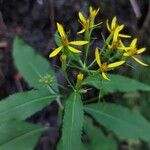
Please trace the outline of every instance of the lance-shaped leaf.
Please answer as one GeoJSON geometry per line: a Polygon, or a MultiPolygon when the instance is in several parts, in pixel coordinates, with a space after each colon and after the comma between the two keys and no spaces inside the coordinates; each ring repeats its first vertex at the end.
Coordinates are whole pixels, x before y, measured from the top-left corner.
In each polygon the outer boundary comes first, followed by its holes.
{"type": "Polygon", "coordinates": [[[109,81],[102,79],[101,75],[92,75],[88,77],[83,81],[83,85],[89,85],[93,86],[98,89],[102,89],[102,87],[105,92],[107,92],[112,93],[117,91],[124,92],[130,92],[139,90],[142,91],[150,91],[150,86],[149,86],[145,84],[130,78],[119,75],[115,75],[111,74],[109,75],[110,81],[109,81]]]}
{"type": "Polygon", "coordinates": [[[55,100],[57,95],[51,94],[46,90],[31,90],[33,91],[19,93],[12,95],[8,97],[3,100],[0,101],[0,124],[4,122],[14,118],[14,119],[23,120],[30,116],[36,112],[41,110],[41,109],[45,107],[55,100]]]}
{"type": "Polygon", "coordinates": [[[100,129],[93,125],[92,121],[88,118],[85,118],[84,125],[85,132],[86,132],[89,137],[89,143],[85,144],[87,150],[101,150],[99,149],[106,150],[117,150],[117,145],[115,141],[116,140],[114,140],[110,137],[104,135],[100,129]]]}
{"type": "Polygon", "coordinates": [[[0,150],[32,150],[34,149],[39,138],[44,130],[44,128],[38,125],[35,125],[24,122],[18,121],[14,121],[12,120],[10,121],[0,125],[0,150]]]}
{"type": "Polygon", "coordinates": [[[108,129],[111,130],[121,138],[137,139],[141,139],[146,141],[150,141],[150,123],[143,117],[140,114],[133,112],[127,108],[114,104],[106,103],[102,103],[100,104],[90,104],[85,106],[85,111],[87,112],[94,117],[97,121],[108,129]]]}
{"type": "Polygon", "coordinates": [[[62,135],[62,145],[64,150],[77,150],[81,149],[82,144],[81,143],[81,137],[83,121],[83,104],[81,100],[81,96],[78,93],[74,92],[74,93],[70,95],[66,102],[64,116],[63,124],[62,135]]]}
{"type": "Polygon", "coordinates": [[[53,83],[52,84],[56,91],[57,89],[58,91],[57,87],[56,76],[51,65],[50,64],[45,58],[40,55],[36,53],[34,49],[20,38],[18,37],[16,37],[14,41],[13,50],[13,56],[15,64],[17,68],[25,80],[32,86],[36,88],[40,88],[41,86],[41,84],[39,82],[40,79],[47,74],[51,75],[53,79],[53,83]]]}

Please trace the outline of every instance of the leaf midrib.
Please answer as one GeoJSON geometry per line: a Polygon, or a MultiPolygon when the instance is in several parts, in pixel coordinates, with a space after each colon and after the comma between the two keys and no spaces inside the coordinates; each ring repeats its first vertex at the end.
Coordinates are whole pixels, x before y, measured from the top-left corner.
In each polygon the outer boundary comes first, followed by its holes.
{"type": "MultiPolygon", "coordinates": [[[[107,118],[111,118],[115,120],[117,120],[122,123],[120,124],[124,124],[121,122],[123,122],[132,128],[133,128],[133,126],[127,122],[123,120],[122,120],[119,118],[114,117],[110,115],[107,113],[100,112],[96,110],[91,109],[93,108],[85,107],[85,109],[89,110],[95,113],[100,114],[107,117],[107,118]]],[[[140,127],[138,123],[138,126],[134,126],[135,129],[135,127],[138,128],[138,131],[140,127]]],[[[142,131],[143,131],[143,130],[142,129],[142,131]]]]}
{"type": "MultiPolygon", "coordinates": [[[[70,140],[69,144],[70,143],[69,145],[71,146],[72,134],[73,128],[74,116],[74,112],[75,106],[74,108],[76,99],[76,93],[73,100],[73,107],[72,112],[71,125],[71,132],[69,140],[70,138],[69,142],[70,140]]],[[[71,147],[70,146],[70,148],[71,148],[71,147]]]]}
{"type": "Polygon", "coordinates": [[[5,142],[0,145],[0,147],[5,146],[5,144],[7,144],[18,140],[27,136],[32,135],[32,133],[37,133],[35,132],[43,131],[43,128],[39,128],[35,130],[31,130],[30,132],[25,133],[21,135],[16,136],[16,137],[5,142]]]}
{"type": "Polygon", "coordinates": [[[30,99],[32,100],[19,105],[17,105],[11,109],[10,109],[6,111],[5,110],[1,112],[0,111],[0,115],[6,113],[10,112],[10,110],[13,110],[19,107],[23,107],[21,106],[25,105],[39,101],[45,99],[51,98],[55,98],[57,96],[55,95],[51,96],[47,96],[38,98],[30,99]]]}

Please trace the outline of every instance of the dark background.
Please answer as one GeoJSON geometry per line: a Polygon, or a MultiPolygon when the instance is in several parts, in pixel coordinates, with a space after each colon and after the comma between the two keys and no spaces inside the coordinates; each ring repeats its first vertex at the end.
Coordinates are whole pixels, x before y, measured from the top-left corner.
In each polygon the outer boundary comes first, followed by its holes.
{"type": "MultiPolygon", "coordinates": [[[[57,21],[63,24],[66,29],[70,30],[74,35],[80,28],[78,21],[78,11],[81,10],[88,13],[88,7],[91,5],[96,8],[100,7],[100,12],[97,17],[97,22],[102,20],[103,24],[102,29],[104,35],[107,35],[105,24],[106,19],[112,19],[114,16],[118,16],[119,23],[123,23],[127,26],[125,32],[125,33],[130,34],[134,37],[138,37],[140,46],[147,47],[147,51],[144,56],[149,56],[150,38],[149,39],[150,31],[150,1],[148,0],[106,0],[90,0],[92,1],[84,0],[19,0],[0,0],[0,99],[1,99],[15,92],[25,90],[29,88],[27,84],[23,80],[18,73],[13,63],[12,54],[12,48],[13,40],[16,34],[20,35],[23,39],[33,46],[37,51],[47,58],[51,50],[55,48],[55,44],[53,40],[53,35],[56,29],[56,23],[57,21]],[[131,1],[133,2],[131,5],[131,1]]],[[[38,150],[46,150],[49,146],[51,149],[55,149],[55,145],[58,139],[59,131],[57,120],[56,118],[57,114],[57,107],[54,103],[52,107],[48,107],[42,111],[27,120],[36,123],[40,122],[42,124],[50,127],[48,131],[44,134],[39,143],[37,147],[38,150]]],[[[135,77],[145,82],[143,75],[139,72],[135,77]]],[[[129,149],[121,144],[121,145],[120,149],[129,149]]],[[[100,33],[93,33],[101,39],[100,33]]],[[[52,63],[57,63],[57,59],[53,59],[52,63]]],[[[132,74],[132,72],[127,72],[127,74],[132,74]]],[[[148,114],[146,118],[149,118],[148,114]]]]}

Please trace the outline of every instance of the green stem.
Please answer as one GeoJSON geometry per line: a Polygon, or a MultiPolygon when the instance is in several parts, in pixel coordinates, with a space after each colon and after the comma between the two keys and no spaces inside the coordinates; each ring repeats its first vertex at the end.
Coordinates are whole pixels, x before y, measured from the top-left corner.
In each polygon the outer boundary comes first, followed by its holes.
{"type": "Polygon", "coordinates": [[[84,67],[84,65],[81,59],[80,61],[79,59],[79,63],[81,67],[84,67]]]}
{"type": "Polygon", "coordinates": [[[112,32],[107,38],[103,45],[103,47],[101,49],[101,53],[105,50],[107,46],[110,42],[113,36],[112,32]]]}
{"type": "Polygon", "coordinates": [[[96,60],[94,59],[92,62],[87,68],[89,68],[93,66],[95,64],[96,60]]]}
{"type": "MultiPolygon", "coordinates": [[[[56,101],[61,110],[63,110],[63,106],[60,100],[60,97],[57,97],[56,101]]],[[[54,94],[57,94],[55,90],[50,86],[47,86],[50,92],[54,94]]]]}
{"type": "Polygon", "coordinates": [[[75,90],[74,87],[70,81],[66,72],[67,71],[63,71],[64,75],[64,76],[69,84],[72,88],[74,90],[75,90]]]}
{"type": "Polygon", "coordinates": [[[85,33],[84,40],[89,42],[88,43],[88,44],[85,45],[85,54],[84,65],[86,66],[87,59],[90,45],[91,33],[92,31],[91,30],[87,30],[85,33]]]}
{"type": "Polygon", "coordinates": [[[85,104],[90,103],[96,101],[97,101],[97,97],[95,97],[91,99],[83,102],[85,104]]]}
{"type": "Polygon", "coordinates": [[[82,71],[86,71],[82,68],[74,65],[69,64],[68,66],[72,68],[75,68],[82,71]]]}
{"type": "Polygon", "coordinates": [[[103,81],[101,76],[101,80],[100,78],[101,82],[101,84],[102,86],[99,91],[98,99],[98,103],[100,103],[101,99],[103,96],[103,81]]]}

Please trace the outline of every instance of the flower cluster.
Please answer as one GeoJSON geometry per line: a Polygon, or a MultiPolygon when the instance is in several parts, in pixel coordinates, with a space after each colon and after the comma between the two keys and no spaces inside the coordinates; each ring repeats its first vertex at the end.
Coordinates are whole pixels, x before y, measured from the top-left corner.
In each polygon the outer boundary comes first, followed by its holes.
{"type": "Polygon", "coordinates": [[[60,42],[60,46],[52,51],[49,56],[50,58],[55,56],[60,52],[61,52],[61,60],[62,64],[64,62],[62,58],[66,59],[65,60],[65,65],[79,69],[79,73],[80,72],[78,76],[78,80],[83,77],[83,73],[83,71],[85,75],[87,73],[93,72],[93,70],[88,69],[92,67],[95,68],[95,61],[100,69],[94,71],[97,72],[101,72],[103,78],[107,80],[110,80],[107,74],[108,71],[120,66],[124,64],[128,61],[129,58],[133,58],[135,61],[144,66],[148,66],[148,65],[140,60],[137,56],[138,55],[142,53],[146,50],[146,48],[142,48],[138,49],[137,46],[137,38],[135,38],[130,42],[132,43],[128,45],[122,40],[127,40],[131,38],[131,36],[127,35],[122,32],[125,26],[124,24],[119,25],[117,21],[117,17],[116,16],[112,19],[111,23],[111,25],[107,19],[106,24],[106,26],[108,30],[109,34],[109,35],[103,43],[102,47],[98,48],[98,46],[95,50],[95,58],[91,64],[89,64],[87,55],[90,49],[91,41],[91,34],[93,30],[94,29],[99,27],[101,23],[102,22],[95,24],[95,19],[98,14],[100,9],[93,9],[91,6],[89,9],[89,16],[87,17],[81,12],[78,13],[79,17],[79,23],[81,24],[82,28],[77,34],[84,34],[83,38],[85,38],[83,40],[71,41],[69,41],[68,36],[64,30],[63,26],[59,23],[57,23],[57,28],[59,35],[60,42]],[[67,64],[66,61],[68,57],[68,53],[69,51],[72,53],[78,53],[83,52],[81,56],[78,60],[78,65],[70,62],[67,64]],[[82,46],[83,44],[83,51],[80,50],[75,47],[78,46],[82,46]],[[84,57],[86,60],[83,62],[84,57]]]}
{"type": "Polygon", "coordinates": [[[80,13],[79,11],[79,23],[82,25],[83,29],[77,33],[80,34],[81,34],[87,31],[88,33],[89,29],[92,29],[97,27],[102,23],[94,24],[95,18],[98,13],[100,9],[94,10],[91,6],[89,9],[90,14],[88,18],[86,19],[81,11],[80,13]]]}
{"type": "Polygon", "coordinates": [[[51,85],[52,81],[53,83],[53,77],[51,75],[47,74],[43,76],[42,76],[40,80],[39,81],[40,84],[44,86],[48,86],[51,85]]]}

